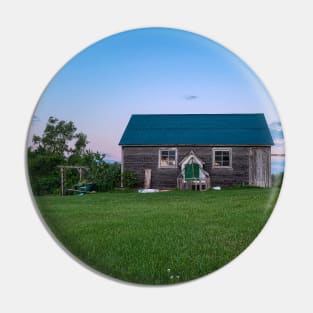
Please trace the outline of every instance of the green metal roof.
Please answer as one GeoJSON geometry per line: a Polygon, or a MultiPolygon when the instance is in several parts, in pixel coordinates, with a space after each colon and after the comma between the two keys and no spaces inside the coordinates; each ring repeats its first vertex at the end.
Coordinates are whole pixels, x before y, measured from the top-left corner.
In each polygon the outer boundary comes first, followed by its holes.
{"type": "Polygon", "coordinates": [[[162,115],[132,115],[120,141],[118,145],[200,145],[273,145],[273,141],[267,124],[265,119],[264,114],[166,114],[162,115]]]}

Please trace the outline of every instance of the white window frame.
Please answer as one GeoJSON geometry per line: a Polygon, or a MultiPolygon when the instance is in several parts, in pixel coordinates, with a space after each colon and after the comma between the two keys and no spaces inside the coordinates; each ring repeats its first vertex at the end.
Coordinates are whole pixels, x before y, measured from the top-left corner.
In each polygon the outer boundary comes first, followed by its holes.
{"type": "Polygon", "coordinates": [[[169,148],[163,147],[165,148],[161,148],[159,149],[158,158],[158,168],[177,168],[178,154],[177,148],[169,148]],[[162,151],[175,151],[175,165],[171,165],[163,166],[161,164],[161,155],[162,151]]]}
{"type": "Polygon", "coordinates": [[[232,167],[232,148],[228,148],[224,147],[226,148],[213,148],[212,151],[212,168],[216,169],[221,168],[227,168],[231,169],[232,167]],[[229,152],[229,165],[227,166],[219,165],[215,165],[215,155],[217,151],[225,151],[229,152]]]}

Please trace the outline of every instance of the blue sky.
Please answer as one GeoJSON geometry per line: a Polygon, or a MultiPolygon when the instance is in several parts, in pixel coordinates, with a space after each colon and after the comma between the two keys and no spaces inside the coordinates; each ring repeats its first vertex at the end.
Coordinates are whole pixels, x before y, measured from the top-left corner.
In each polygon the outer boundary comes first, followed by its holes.
{"type": "MultiPolygon", "coordinates": [[[[70,60],[55,76],[49,84],[40,99],[36,109],[30,131],[30,138],[35,134],[41,134],[47,121],[50,116],[73,121],[79,130],[87,134],[90,142],[89,148],[106,153],[109,159],[120,160],[120,150],[118,143],[131,114],[202,113],[264,113],[269,125],[277,125],[279,118],[271,99],[263,85],[253,72],[241,60],[228,50],[213,41],[189,32],[163,28],[146,28],[121,33],[104,39],[87,48],[70,60]]],[[[283,138],[281,131],[279,144],[272,149],[283,154],[284,148],[283,138]]]]}

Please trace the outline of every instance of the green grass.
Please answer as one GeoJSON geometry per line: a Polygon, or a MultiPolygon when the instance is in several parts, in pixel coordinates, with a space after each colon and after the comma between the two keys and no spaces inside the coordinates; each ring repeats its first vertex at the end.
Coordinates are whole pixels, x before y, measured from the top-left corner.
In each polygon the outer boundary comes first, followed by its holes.
{"type": "Polygon", "coordinates": [[[240,254],[255,238],[265,224],[271,213],[279,192],[279,188],[271,189],[247,188],[232,188],[219,191],[198,192],[192,191],[174,191],[150,194],[140,194],[136,192],[116,192],[91,194],[83,196],[45,196],[36,198],[38,206],[46,222],[57,238],[71,253],[96,270],[123,280],[147,284],[165,284],[186,281],[205,275],[223,266],[240,254]]]}

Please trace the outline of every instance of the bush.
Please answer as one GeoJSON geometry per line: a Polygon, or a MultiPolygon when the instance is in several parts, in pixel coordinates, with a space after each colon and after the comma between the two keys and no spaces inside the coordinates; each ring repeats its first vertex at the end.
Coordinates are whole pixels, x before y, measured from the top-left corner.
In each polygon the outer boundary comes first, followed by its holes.
{"type": "Polygon", "coordinates": [[[97,191],[108,191],[112,190],[116,187],[119,187],[120,185],[120,176],[121,178],[120,169],[120,165],[118,164],[114,164],[112,165],[108,165],[108,167],[103,177],[102,178],[101,182],[96,182],[97,185],[99,190],[97,191]]]}
{"type": "MultiPolygon", "coordinates": [[[[90,169],[85,172],[84,179],[86,183],[91,182],[95,184],[96,191],[104,192],[112,190],[121,185],[121,167],[119,163],[109,164],[104,161],[105,155],[97,152],[96,153],[89,151],[81,155],[74,153],[66,157],[58,153],[53,153],[47,152],[41,149],[32,151],[30,147],[28,150],[28,171],[30,180],[30,184],[34,195],[43,195],[60,193],[60,188],[61,182],[59,165],[79,165],[86,166],[90,169]]],[[[64,186],[65,189],[71,188],[79,182],[79,172],[74,169],[71,170],[66,170],[64,175],[65,179],[64,186]]],[[[126,187],[131,188],[134,186],[137,180],[135,175],[131,173],[126,173],[125,177],[126,187]]]]}
{"type": "Polygon", "coordinates": [[[134,172],[128,171],[124,171],[123,174],[123,186],[126,188],[133,188],[138,184],[138,180],[137,176],[134,172]]]}
{"type": "Polygon", "coordinates": [[[88,181],[93,182],[96,186],[96,190],[101,192],[113,190],[116,187],[120,187],[120,164],[116,163],[112,164],[105,163],[102,156],[98,155],[95,155],[95,159],[90,163],[90,170],[86,173],[88,173],[87,177],[88,181]]]}
{"type": "Polygon", "coordinates": [[[32,152],[28,152],[28,170],[30,183],[32,190],[35,195],[41,195],[57,193],[59,189],[60,185],[60,170],[56,167],[64,161],[63,157],[57,154],[43,154],[32,152]]]}

